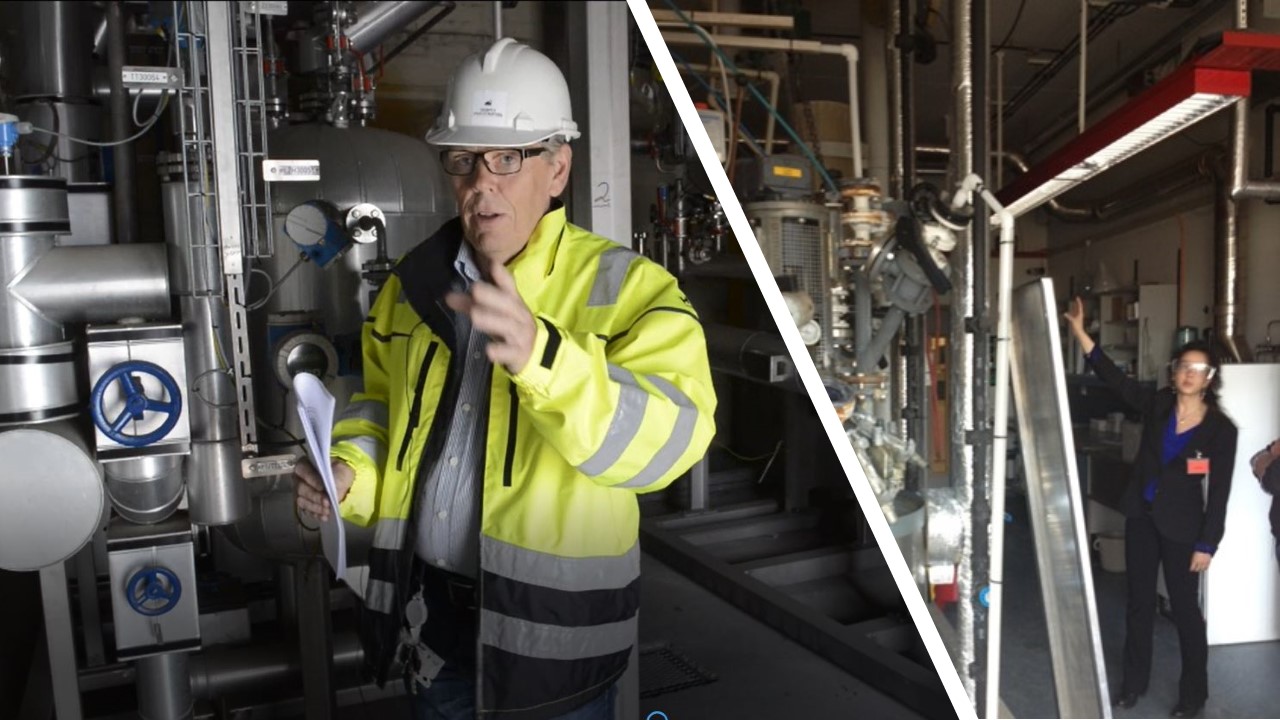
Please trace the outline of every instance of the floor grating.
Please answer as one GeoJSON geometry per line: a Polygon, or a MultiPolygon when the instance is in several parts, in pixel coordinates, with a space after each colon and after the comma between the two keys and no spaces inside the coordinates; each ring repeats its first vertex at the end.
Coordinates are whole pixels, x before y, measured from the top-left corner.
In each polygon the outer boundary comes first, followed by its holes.
{"type": "Polygon", "coordinates": [[[714,674],[699,666],[686,656],[665,643],[642,646],[640,650],[640,698],[651,698],[715,682],[719,678],[714,674]]]}

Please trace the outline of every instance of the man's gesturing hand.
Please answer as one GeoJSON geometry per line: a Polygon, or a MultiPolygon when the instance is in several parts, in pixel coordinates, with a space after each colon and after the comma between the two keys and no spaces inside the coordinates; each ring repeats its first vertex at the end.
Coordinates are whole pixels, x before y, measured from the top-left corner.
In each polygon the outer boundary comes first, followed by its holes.
{"type": "Polygon", "coordinates": [[[468,316],[474,328],[488,336],[487,355],[492,362],[504,365],[511,374],[518,374],[526,365],[531,357],[536,335],[536,327],[534,317],[517,292],[514,279],[502,263],[494,263],[490,270],[491,283],[475,282],[469,293],[449,293],[445,299],[449,307],[468,316]]]}
{"type": "MultiPolygon", "coordinates": [[[[331,509],[320,473],[306,457],[301,457],[294,467],[296,505],[298,509],[322,520],[329,520],[331,509]]],[[[340,460],[332,460],[331,467],[334,478],[336,495],[340,503],[344,499],[354,481],[354,470],[346,463],[340,460]]]]}

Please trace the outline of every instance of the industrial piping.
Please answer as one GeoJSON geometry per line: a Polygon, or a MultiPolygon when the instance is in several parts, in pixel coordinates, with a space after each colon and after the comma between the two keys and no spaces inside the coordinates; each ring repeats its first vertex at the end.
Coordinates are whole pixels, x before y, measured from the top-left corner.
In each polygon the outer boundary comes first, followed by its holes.
{"type": "MultiPolygon", "coordinates": [[[[951,391],[950,413],[951,485],[956,491],[956,499],[971,518],[974,504],[974,447],[969,436],[975,428],[972,386],[974,370],[974,339],[965,326],[974,315],[975,297],[973,282],[975,260],[972,244],[972,229],[957,232],[957,245],[952,253],[951,360],[949,383],[951,391]]],[[[955,132],[954,171],[962,178],[975,173],[973,124],[972,4],[970,0],[955,0],[952,4],[953,31],[953,81],[955,132]]],[[[959,649],[953,660],[968,695],[976,702],[976,687],[971,668],[975,661],[976,623],[974,608],[972,522],[966,522],[960,544],[961,556],[957,574],[959,649]]]]}
{"type": "MultiPolygon", "coordinates": [[[[1280,193],[1280,183],[1251,183],[1247,181],[1249,98],[1243,96],[1234,107],[1230,186],[1219,188],[1215,209],[1216,311],[1218,339],[1235,362],[1248,362],[1252,356],[1238,326],[1243,309],[1239,262],[1240,240],[1240,203],[1247,197],[1263,197],[1280,193]]],[[[1235,27],[1241,30],[1248,28],[1248,0],[1237,0],[1235,27]]]]}
{"type": "MultiPolygon", "coordinates": [[[[795,53],[842,55],[847,63],[850,116],[851,151],[854,177],[863,178],[863,161],[861,153],[858,84],[858,64],[859,54],[857,48],[850,44],[831,45],[814,41],[708,34],[712,41],[719,47],[795,53]]],[[[705,45],[703,38],[693,33],[673,32],[664,32],[663,37],[669,44],[686,45],[705,45]]]]}

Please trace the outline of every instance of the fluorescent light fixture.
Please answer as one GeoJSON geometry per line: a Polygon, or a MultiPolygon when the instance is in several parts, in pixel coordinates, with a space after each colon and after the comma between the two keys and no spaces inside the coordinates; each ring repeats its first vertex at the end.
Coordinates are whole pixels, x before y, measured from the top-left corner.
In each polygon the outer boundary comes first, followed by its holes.
{"type": "Polygon", "coordinates": [[[1202,67],[1193,62],[1179,69],[1085,132],[1000,191],[996,196],[1014,216],[1022,215],[1058,195],[1071,189],[1140,152],[1227,107],[1251,92],[1249,69],[1202,67]]]}

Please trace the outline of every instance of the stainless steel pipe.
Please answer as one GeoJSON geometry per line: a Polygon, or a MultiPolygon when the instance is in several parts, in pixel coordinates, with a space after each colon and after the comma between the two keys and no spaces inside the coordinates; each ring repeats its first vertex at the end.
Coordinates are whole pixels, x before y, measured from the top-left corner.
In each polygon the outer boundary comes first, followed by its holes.
{"type": "Polygon", "coordinates": [[[194,716],[194,706],[188,669],[188,654],[179,652],[141,658],[137,661],[136,684],[138,703],[138,715],[141,720],[188,720],[194,716]]]}
{"type": "Polygon", "coordinates": [[[171,314],[171,306],[165,245],[155,243],[129,245],[51,247],[9,291],[47,317],[60,323],[110,323],[125,318],[155,320],[168,319],[171,314]]]}

